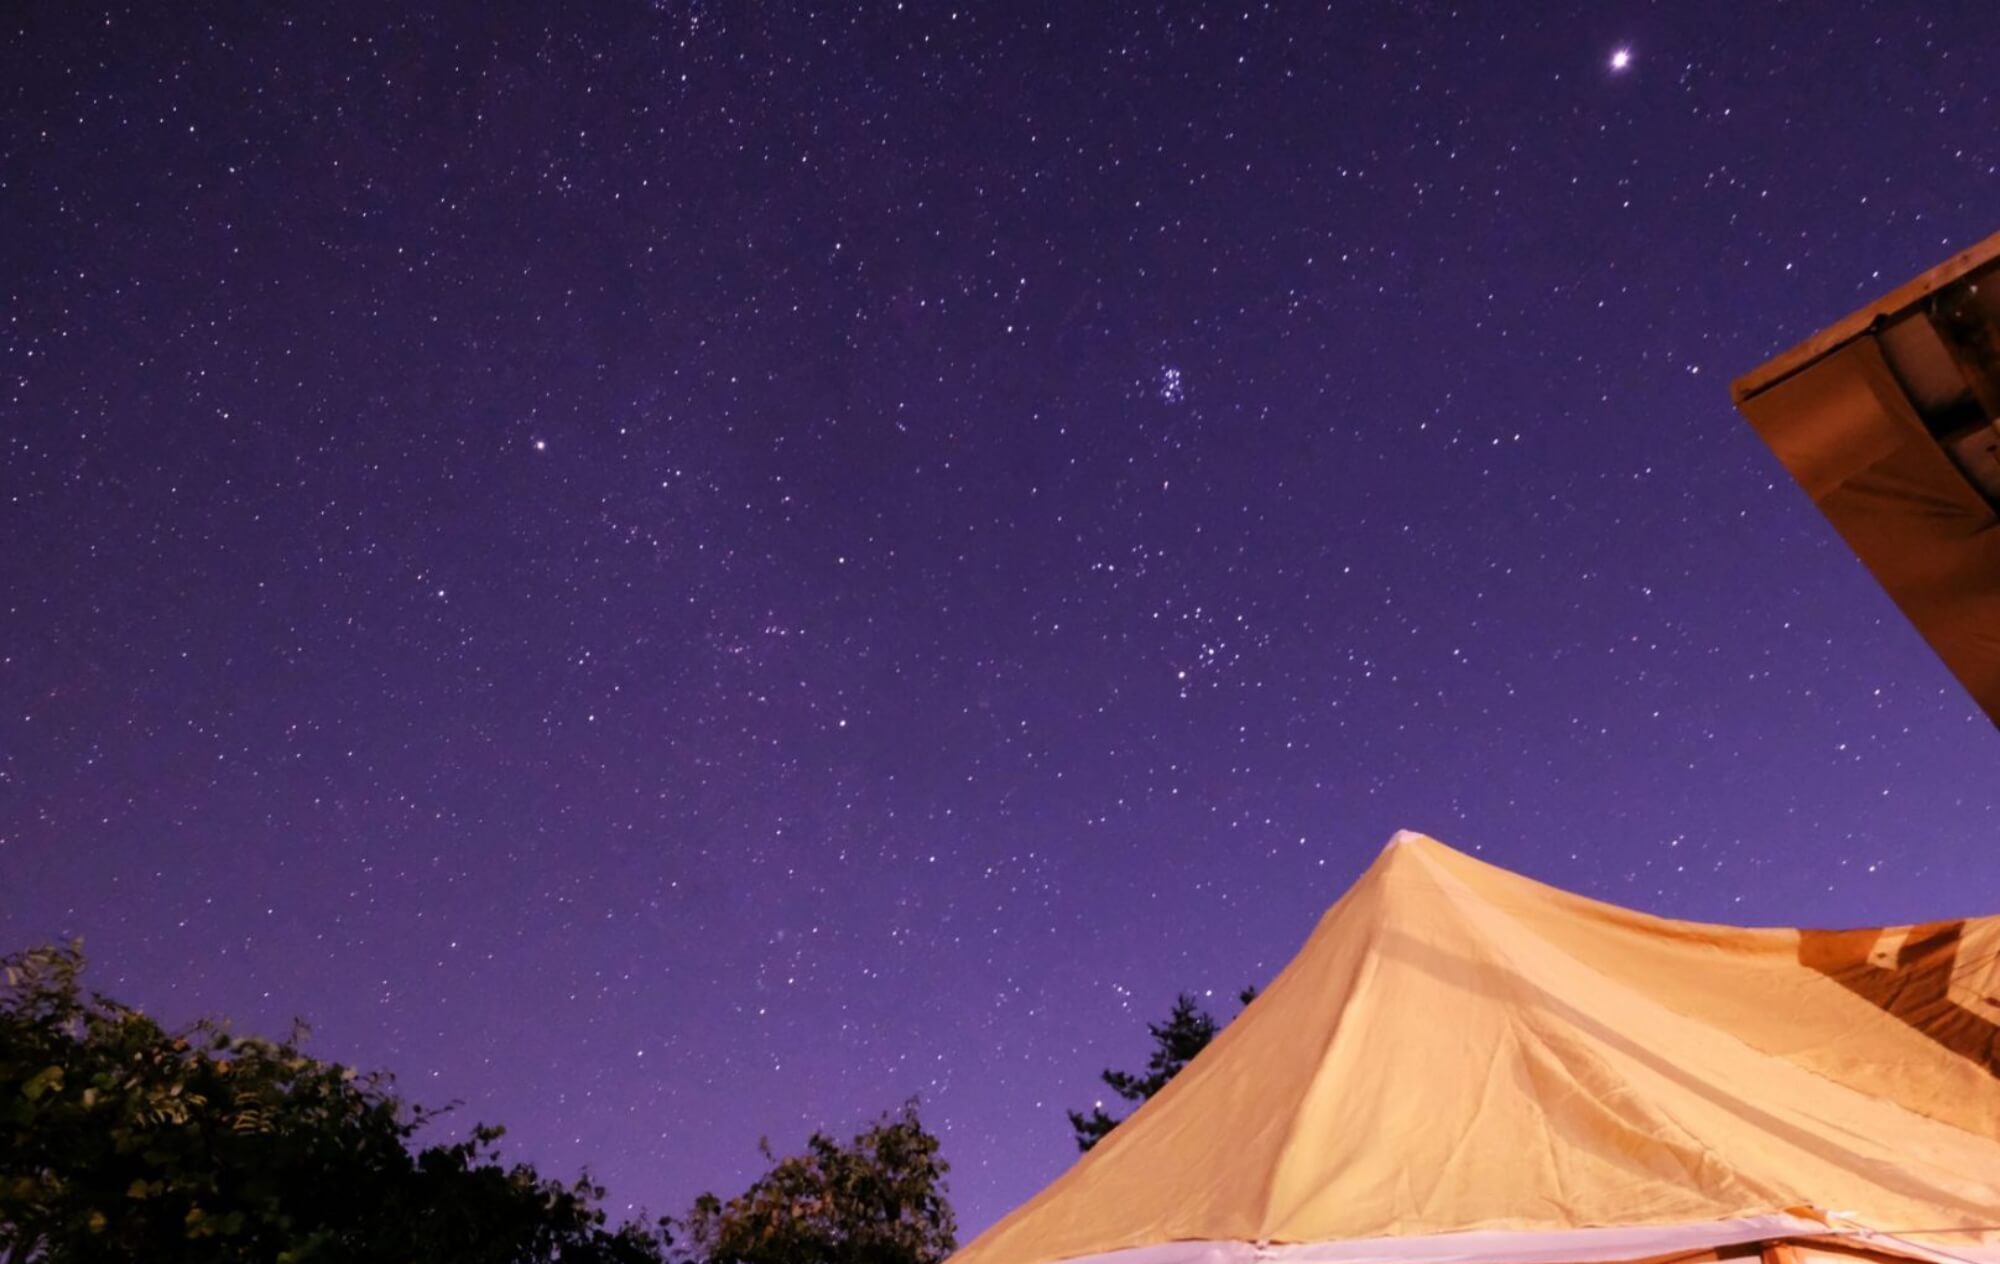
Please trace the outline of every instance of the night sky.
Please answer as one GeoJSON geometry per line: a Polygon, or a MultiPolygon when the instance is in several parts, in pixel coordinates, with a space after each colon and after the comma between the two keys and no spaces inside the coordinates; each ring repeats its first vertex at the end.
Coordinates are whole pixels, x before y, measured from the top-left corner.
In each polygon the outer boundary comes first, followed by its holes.
{"type": "Polygon", "coordinates": [[[509,1151],[566,1176],[588,1163],[623,1207],[675,1213],[701,1188],[732,1190],[816,1125],[846,1133],[913,1093],[944,1140],[963,1230],[982,1228],[1074,1157],[1062,1108],[1091,1102],[1098,1068],[1135,1061],[1174,994],[1266,982],[1396,827],[1417,828],[1548,881],[1665,914],[1759,923],[1860,924],[2000,909],[2000,740],[1730,406],[1730,377],[2000,226],[2000,27],[1988,0],[1952,4],[1178,5],[662,1],[551,6],[276,6],[11,7],[0,23],[0,689],[0,950],[82,934],[100,987],[174,1020],[215,1012],[262,1031],[305,1016],[320,1054],[397,1072],[408,1095],[510,1126],[509,1151]]]}

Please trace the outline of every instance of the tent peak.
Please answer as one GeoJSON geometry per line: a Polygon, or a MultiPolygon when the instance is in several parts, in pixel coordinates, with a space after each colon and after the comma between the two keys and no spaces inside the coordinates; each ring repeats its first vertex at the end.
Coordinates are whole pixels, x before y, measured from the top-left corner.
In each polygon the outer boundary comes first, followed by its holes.
{"type": "Polygon", "coordinates": [[[1467,854],[1425,833],[1407,829],[1398,829],[1383,847],[1377,858],[1377,865],[1389,863],[1400,856],[1406,859],[1452,857],[1466,857],[1467,854]]]}
{"type": "Polygon", "coordinates": [[[1384,846],[1384,854],[1404,846],[1424,846],[1441,848],[1447,846],[1434,838],[1418,831],[1406,829],[1397,829],[1384,846]]]}
{"type": "Polygon", "coordinates": [[[1395,873],[1433,870],[1441,865],[1451,866],[1454,861],[1471,858],[1426,833],[1408,829],[1398,829],[1390,837],[1362,876],[1364,882],[1382,880],[1395,873]]]}

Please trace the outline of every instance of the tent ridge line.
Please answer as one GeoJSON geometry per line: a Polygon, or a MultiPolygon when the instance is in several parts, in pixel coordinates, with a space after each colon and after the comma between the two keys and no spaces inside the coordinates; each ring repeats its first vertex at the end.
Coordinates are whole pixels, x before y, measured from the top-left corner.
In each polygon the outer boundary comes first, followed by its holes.
{"type": "MultiPolygon", "coordinates": [[[[1379,971],[1379,957],[1373,947],[1374,938],[1371,934],[1368,941],[1370,946],[1350,977],[1346,997],[1312,1064],[1314,1068],[1299,1098],[1301,1103],[1311,1098],[1318,1088],[1333,1049],[1355,1014],[1354,998],[1362,986],[1379,971]]],[[[1281,1175],[1286,1171],[1302,1123],[1302,1112],[1294,1110],[1285,1125],[1285,1130],[1265,1179],[1258,1203],[1259,1244],[1270,1243],[1275,1197],[1281,1175]]],[[[1386,898],[1378,889],[1373,892],[1366,923],[1371,928],[1379,927],[1383,920],[1386,898]]],[[[1394,849],[1404,831],[1399,831],[1391,845],[1371,867],[1371,871],[1384,865],[1389,850],[1394,849]]],[[[1385,870],[1375,875],[1378,884],[1386,881],[1388,876],[1385,870]]],[[[1316,926],[1313,937],[1317,938],[1321,928],[1316,926]]]]}

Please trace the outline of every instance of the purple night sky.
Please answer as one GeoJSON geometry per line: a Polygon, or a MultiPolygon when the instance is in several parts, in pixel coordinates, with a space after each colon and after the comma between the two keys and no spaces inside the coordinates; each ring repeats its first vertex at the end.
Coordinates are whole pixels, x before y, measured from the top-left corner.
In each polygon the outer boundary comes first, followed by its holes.
{"type": "Polygon", "coordinates": [[[410,1096],[509,1125],[509,1151],[662,1214],[754,1174],[760,1133],[784,1149],[918,1095],[944,1142],[968,1235],[1054,1176],[1074,1154],[1061,1108],[1092,1101],[1099,1067],[1133,1061],[1174,994],[1265,982],[1396,827],[1418,828],[1549,881],[1658,912],[1720,920],[1851,925],[2000,909],[2000,740],[1731,408],[1729,378],[2000,225],[2000,30],[1990,4],[1188,5],[655,1],[410,13],[410,5],[13,6],[3,24],[0,574],[0,949],[82,934],[99,986],[174,1020],[213,1011],[259,1031],[305,1016],[321,1054],[397,1072],[410,1096]]]}

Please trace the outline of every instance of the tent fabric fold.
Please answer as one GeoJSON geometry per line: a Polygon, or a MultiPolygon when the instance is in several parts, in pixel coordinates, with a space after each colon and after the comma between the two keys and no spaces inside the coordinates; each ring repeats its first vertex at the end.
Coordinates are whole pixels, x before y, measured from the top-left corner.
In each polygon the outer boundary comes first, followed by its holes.
{"type": "Polygon", "coordinates": [[[1327,914],[1280,976],[1164,1089],[1054,1183],[957,1253],[953,1264],[1041,1264],[1086,1258],[1127,1264],[1550,1264],[1709,1257],[1719,1248],[1782,1240],[1886,1258],[2000,1261],[2000,916],[1856,931],[1730,928],[1660,918],[1559,891],[1405,831],[1327,914]]]}

